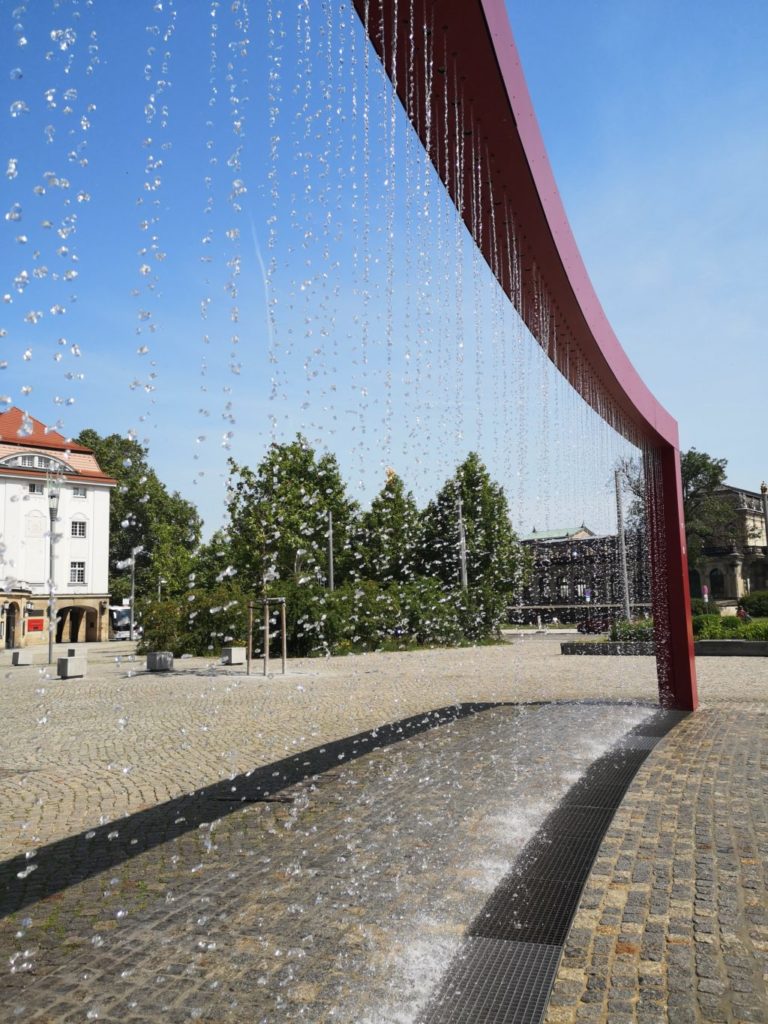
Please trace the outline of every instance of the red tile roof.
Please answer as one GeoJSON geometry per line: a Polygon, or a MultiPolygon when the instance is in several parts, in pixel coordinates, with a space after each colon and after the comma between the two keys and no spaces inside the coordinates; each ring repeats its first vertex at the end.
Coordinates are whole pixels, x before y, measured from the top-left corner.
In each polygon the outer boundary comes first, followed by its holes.
{"type": "Polygon", "coordinates": [[[40,421],[30,416],[17,407],[13,407],[4,413],[0,413],[0,440],[10,443],[38,448],[47,448],[92,454],[92,450],[73,441],[67,439],[57,432],[47,427],[40,421]],[[31,433],[26,431],[31,425],[31,433]]]}
{"type": "MultiPolygon", "coordinates": [[[[39,449],[76,456],[75,460],[65,459],[73,471],[70,478],[97,481],[103,484],[115,485],[117,481],[101,471],[92,449],[67,439],[57,432],[47,428],[42,422],[26,414],[16,406],[4,413],[0,413],[0,444],[39,449]]],[[[3,475],[31,477],[47,477],[47,471],[29,467],[16,467],[3,465],[0,469],[3,475]]]]}

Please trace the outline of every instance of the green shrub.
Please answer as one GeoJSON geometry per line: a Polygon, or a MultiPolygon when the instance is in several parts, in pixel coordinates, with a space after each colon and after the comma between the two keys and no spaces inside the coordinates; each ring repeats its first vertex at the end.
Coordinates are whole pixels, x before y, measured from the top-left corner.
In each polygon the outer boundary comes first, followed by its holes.
{"type": "Polygon", "coordinates": [[[144,653],[151,651],[171,651],[177,656],[186,651],[184,642],[186,635],[184,616],[185,608],[179,599],[167,599],[159,601],[144,602],[139,609],[142,633],[137,645],[137,652],[144,653]]]}
{"type": "Polygon", "coordinates": [[[742,634],[744,639],[755,640],[768,641],[768,618],[764,618],[759,620],[744,624],[742,634]]]}
{"type": "MultiPolygon", "coordinates": [[[[246,644],[247,624],[247,598],[237,586],[231,582],[219,586],[210,591],[194,590],[185,597],[146,602],[141,609],[141,620],[143,635],[138,646],[139,652],[170,650],[177,656],[186,653],[201,656],[217,655],[223,646],[246,644]]],[[[257,617],[256,630],[261,621],[257,617]]]]}
{"type": "Polygon", "coordinates": [[[457,594],[457,607],[460,627],[464,639],[472,642],[499,637],[501,624],[505,616],[507,598],[488,585],[477,585],[457,594]]]}
{"type": "Polygon", "coordinates": [[[692,617],[693,634],[696,639],[715,639],[722,636],[720,625],[721,620],[719,615],[696,615],[692,617]]]}
{"type": "MultiPolygon", "coordinates": [[[[315,580],[272,582],[268,589],[269,596],[286,599],[287,651],[292,658],[381,649],[397,649],[415,644],[453,646],[466,642],[478,642],[498,637],[509,598],[488,586],[475,586],[466,591],[448,589],[437,579],[417,577],[407,583],[382,584],[367,579],[348,582],[331,592],[315,580]]],[[[182,598],[147,603],[142,610],[143,637],[139,650],[170,650],[177,656],[186,653],[203,656],[218,655],[222,646],[247,644],[248,602],[254,601],[253,634],[253,655],[260,658],[263,641],[263,611],[258,597],[245,592],[235,581],[229,580],[211,590],[197,589],[182,598]]],[[[272,656],[279,655],[279,607],[270,607],[272,656]]]]}
{"type": "Polygon", "coordinates": [[[653,641],[654,637],[653,620],[649,619],[635,621],[619,620],[612,625],[610,631],[610,639],[615,642],[646,642],[653,641]]]}
{"type": "Polygon", "coordinates": [[[719,606],[713,602],[707,602],[700,598],[691,598],[691,610],[692,616],[711,616],[716,617],[721,614],[719,606]]]}
{"type": "Polygon", "coordinates": [[[736,634],[741,631],[743,624],[742,620],[737,616],[733,615],[731,616],[724,616],[719,619],[720,627],[723,634],[727,636],[736,634]]]}
{"type": "Polygon", "coordinates": [[[694,635],[696,639],[706,640],[715,639],[733,639],[768,640],[768,618],[745,623],[736,616],[731,616],[719,618],[715,616],[697,616],[693,620],[694,635]]]}
{"type": "Polygon", "coordinates": [[[419,577],[401,586],[400,593],[404,627],[407,634],[414,642],[423,645],[439,645],[454,646],[460,643],[462,638],[462,629],[454,591],[446,591],[440,581],[433,578],[419,577]]]}
{"type": "Polygon", "coordinates": [[[755,618],[764,617],[768,617],[768,590],[755,591],[750,594],[745,596],[739,601],[739,605],[745,609],[749,615],[755,618]]]}

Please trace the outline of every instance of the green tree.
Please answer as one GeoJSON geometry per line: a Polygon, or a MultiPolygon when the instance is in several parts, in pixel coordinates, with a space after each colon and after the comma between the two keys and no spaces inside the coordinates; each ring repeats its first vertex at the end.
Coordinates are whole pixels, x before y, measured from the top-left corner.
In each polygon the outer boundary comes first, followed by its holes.
{"type": "Polygon", "coordinates": [[[233,562],[234,558],[232,544],[228,531],[221,529],[215,531],[209,540],[200,545],[195,555],[191,574],[194,587],[202,590],[211,591],[237,574],[233,562]]]}
{"type": "Polygon", "coordinates": [[[412,493],[406,490],[402,479],[392,470],[388,470],[385,484],[373,500],[370,509],[362,514],[355,546],[360,576],[384,583],[405,582],[413,578],[420,531],[420,516],[412,493]]]}
{"type": "Polygon", "coordinates": [[[681,469],[684,511],[689,565],[694,566],[700,562],[706,547],[727,545],[734,539],[735,523],[734,506],[726,493],[718,490],[725,483],[727,460],[713,458],[706,453],[691,449],[681,454],[681,469]]]}
{"type": "Polygon", "coordinates": [[[452,588],[460,585],[459,498],[466,538],[468,586],[487,586],[497,593],[510,594],[520,587],[524,564],[521,546],[511,525],[507,499],[501,486],[494,482],[477,453],[471,452],[425,510],[423,517],[423,534],[420,559],[422,570],[427,576],[436,576],[452,588]]]}
{"type": "Polygon", "coordinates": [[[130,563],[132,549],[142,548],[135,561],[136,594],[140,598],[156,597],[160,580],[165,594],[179,594],[186,590],[196,548],[200,540],[202,522],[194,505],[176,492],[169,492],[147,461],[148,450],[137,442],[115,434],[102,437],[95,430],[86,429],[77,437],[78,442],[92,449],[103,472],[115,478],[118,483],[111,493],[109,558],[110,590],[114,601],[130,594],[130,563]]]}
{"type": "Polygon", "coordinates": [[[265,581],[275,580],[326,583],[328,574],[327,541],[329,511],[333,517],[335,582],[340,583],[350,574],[352,562],[350,544],[351,528],[357,513],[357,504],[348,498],[335,456],[326,452],[319,456],[300,434],[292,443],[272,444],[255,471],[230,459],[231,478],[228,505],[232,556],[242,587],[261,591],[265,581]]]}

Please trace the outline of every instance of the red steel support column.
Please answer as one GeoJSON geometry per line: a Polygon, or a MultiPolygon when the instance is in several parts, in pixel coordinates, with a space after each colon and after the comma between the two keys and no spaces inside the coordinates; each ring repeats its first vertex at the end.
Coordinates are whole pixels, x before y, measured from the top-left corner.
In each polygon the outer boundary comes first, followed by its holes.
{"type": "Polygon", "coordinates": [[[654,460],[657,464],[656,485],[651,488],[650,500],[654,506],[649,517],[654,525],[651,530],[652,578],[652,600],[656,639],[657,668],[660,702],[662,706],[693,711],[698,706],[693,637],[690,616],[690,595],[681,481],[679,449],[671,445],[664,445],[654,450],[654,460]]]}

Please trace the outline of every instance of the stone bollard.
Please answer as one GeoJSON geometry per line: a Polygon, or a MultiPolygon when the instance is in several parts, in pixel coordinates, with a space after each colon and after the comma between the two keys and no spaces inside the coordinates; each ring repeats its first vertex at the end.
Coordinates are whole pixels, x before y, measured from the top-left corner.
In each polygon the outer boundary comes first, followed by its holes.
{"type": "Polygon", "coordinates": [[[70,656],[57,659],[57,675],[62,679],[86,677],[87,663],[85,657],[73,656],[70,656]]]}
{"type": "Polygon", "coordinates": [[[28,649],[22,649],[12,651],[12,664],[16,666],[33,665],[33,652],[28,649]]]}
{"type": "Polygon", "coordinates": [[[158,651],[147,653],[147,671],[154,672],[164,672],[173,670],[173,665],[174,657],[172,651],[158,651]]]}
{"type": "Polygon", "coordinates": [[[246,651],[245,647],[223,647],[221,652],[222,662],[226,665],[241,665],[245,664],[246,658],[246,651]]]}

